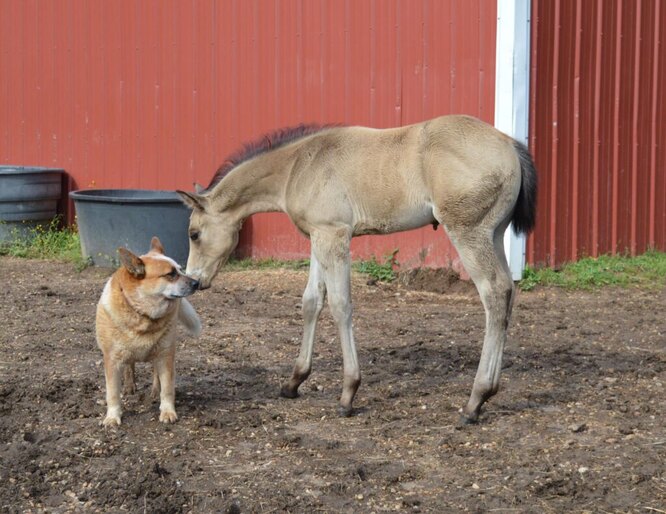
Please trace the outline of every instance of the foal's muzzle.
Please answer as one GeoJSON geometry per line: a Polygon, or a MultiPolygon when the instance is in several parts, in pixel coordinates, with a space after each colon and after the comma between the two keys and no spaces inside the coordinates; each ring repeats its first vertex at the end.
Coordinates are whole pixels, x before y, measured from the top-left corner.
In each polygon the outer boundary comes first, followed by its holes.
{"type": "Polygon", "coordinates": [[[207,289],[211,287],[211,282],[205,283],[200,280],[198,280],[197,283],[197,287],[199,290],[203,290],[207,289]]]}

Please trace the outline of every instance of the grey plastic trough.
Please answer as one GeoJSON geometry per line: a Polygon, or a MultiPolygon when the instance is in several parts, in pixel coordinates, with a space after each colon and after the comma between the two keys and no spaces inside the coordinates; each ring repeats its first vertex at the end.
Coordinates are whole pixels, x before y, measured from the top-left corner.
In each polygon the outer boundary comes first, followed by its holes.
{"type": "Polygon", "coordinates": [[[39,225],[47,224],[56,216],[58,203],[61,198],[62,175],[65,170],[52,168],[15,166],[2,165],[0,169],[0,244],[13,239],[17,236],[22,237],[29,236],[30,230],[39,225]]]}
{"type": "Polygon", "coordinates": [[[186,264],[189,249],[188,230],[190,210],[180,201],[180,197],[173,191],[125,189],[108,189],[104,190],[82,190],[71,192],[69,196],[74,201],[83,256],[92,260],[95,266],[117,266],[117,249],[124,246],[137,255],[145,254],[150,246],[150,241],[153,236],[159,237],[165,249],[165,253],[182,265],[186,264]]]}

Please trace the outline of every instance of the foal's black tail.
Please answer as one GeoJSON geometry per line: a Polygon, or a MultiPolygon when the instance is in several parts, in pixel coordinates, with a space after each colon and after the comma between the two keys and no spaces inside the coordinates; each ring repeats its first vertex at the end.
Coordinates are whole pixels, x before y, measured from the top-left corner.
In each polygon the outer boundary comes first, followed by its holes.
{"type": "Polygon", "coordinates": [[[515,140],[514,145],[519,158],[521,169],[521,184],[519,193],[511,221],[516,234],[531,232],[534,227],[536,215],[537,177],[537,173],[533,159],[526,146],[515,140]]]}

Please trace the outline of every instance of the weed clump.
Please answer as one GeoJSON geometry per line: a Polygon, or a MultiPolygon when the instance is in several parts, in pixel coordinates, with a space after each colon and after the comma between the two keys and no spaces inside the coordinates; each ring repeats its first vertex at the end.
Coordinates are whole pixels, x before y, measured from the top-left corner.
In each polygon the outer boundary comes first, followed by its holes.
{"type": "Polygon", "coordinates": [[[82,256],[79,235],[75,227],[61,227],[61,218],[56,216],[50,223],[36,226],[23,231],[13,229],[9,240],[0,245],[0,255],[6,255],[14,257],[32,259],[50,259],[71,262],[76,265],[77,269],[83,269],[89,264],[82,256]]]}

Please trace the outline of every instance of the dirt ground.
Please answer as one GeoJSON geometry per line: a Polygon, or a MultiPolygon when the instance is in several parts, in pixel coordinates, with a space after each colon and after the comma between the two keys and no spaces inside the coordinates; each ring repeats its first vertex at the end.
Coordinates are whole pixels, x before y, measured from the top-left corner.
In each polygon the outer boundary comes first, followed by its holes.
{"type": "Polygon", "coordinates": [[[354,276],[355,330],[363,378],[352,418],[337,418],[335,411],[341,387],[341,352],[330,314],[325,310],[319,323],[313,372],[295,401],[278,397],[280,385],[289,376],[301,339],[300,297],[306,282],[306,271],[265,270],[222,272],[212,288],[191,297],[205,325],[200,341],[182,340],[177,355],[177,424],[168,427],[157,422],[158,406],[149,400],[150,366],[137,366],[139,391],[125,400],[123,426],[106,430],[99,425],[104,411],[103,367],[94,337],[94,309],[109,271],[92,268],[77,274],[68,264],[0,258],[0,512],[9,512],[441,512],[666,512],[666,292],[635,289],[569,292],[549,288],[519,293],[510,329],[500,393],[488,403],[478,425],[459,427],[457,411],[468,398],[480,352],[484,318],[478,295],[467,285],[453,283],[444,273],[412,276],[411,283],[371,284],[361,275],[354,276]]]}

